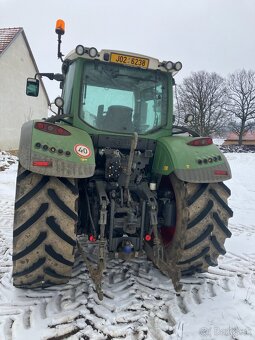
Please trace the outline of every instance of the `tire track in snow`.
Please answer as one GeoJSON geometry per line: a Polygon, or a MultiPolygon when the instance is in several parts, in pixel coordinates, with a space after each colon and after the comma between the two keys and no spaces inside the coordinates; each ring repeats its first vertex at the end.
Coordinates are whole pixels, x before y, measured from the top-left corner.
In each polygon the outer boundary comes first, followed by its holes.
{"type": "Polygon", "coordinates": [[[0,279],[3,277],[4,273],[8,273],[12,266],[12,248],[11,244],[12,236],[13,209],[13,203],[4,200],[0,200],[0,217],[1,215],[0,224],[0,279]]]}
{"type": "MultiPolygon", "coordinates": [[[[0,283],[0,298],[7,297],[0,303],[1,311],[0,340],[3,333],[3,339],[24,339],[39,330],[42,335],[42,339],[60,339],[61,337],[77,339],[98,339],[131,338],[135,335],[137,339],[158,339],[154,333],[156,326],[158,338],[168,339],[176,333],[176,328],[181,315],[189,312],[193,305],[202,304],[204,299],[216,297],[218,290],[232,291],[236,285],[240,286],[241,277],[236,275],[230,278],[213,273],[202,274],[195,278],[188,278],[183,280],[184,286],[183,292],[179,295],[175,294],[168,279],[162,275],[149,263],[145,259],[125,264],[120,261],[111,261],[104,279],[104,298],[102,302],[98,300],[86,270],[78,257],[75,266],[70,284],[41,290],[22,290],[12,287],[10,272],[5,274],[0,283]]],[[[242,278],[242,285],[245,289],[250,282],[246,274],[242,278]]]]}
{"type": "Polygon", "coordinates": [[[2,199],[0,203],[0,213],[2,217],[0,225],[0,340],[22,340],[28,338],[36,338],[40,334],[41,339],[124,339],[167,339],[176,338],[182,328],[180,322],[183,315],[189,313],[193,306],[199,305],[208,299],[213,299],[222,291],[226,293],[231,292],[238,288],[246,290],[255,285],[255,256],[238,255],[233,253],[228,253],[220,259],[218,267],[210,267],[208,273],[183,279],[183,290],[179,295],[175,294],[170,280],[161,274],[145,257],[127,262],[116,260],[109,261],[107,270],[104,276],[104,301],[99,301],[95,292],[87,270],[79,256],[76,257],[72,278],[69,284],[44,289],[28,290],[18,289],[12,286],[11,275],[12,210],[13,204],[2,199]]]}

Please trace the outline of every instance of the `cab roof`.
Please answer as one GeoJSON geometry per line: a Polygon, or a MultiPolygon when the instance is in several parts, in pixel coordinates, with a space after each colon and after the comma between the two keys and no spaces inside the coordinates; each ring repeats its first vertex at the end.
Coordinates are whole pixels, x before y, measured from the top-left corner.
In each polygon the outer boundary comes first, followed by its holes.
{"type": "Polygon", "coordinates": [[[110,63],[115,63],[131,67],[138,67],[143,69],[158,70],[171,73],[173,76],[180,70],[175,68],[178,63],[180,67],[182,66],[180,62],[175,63],[171,62],[164,61],[160,62],[158,59],[144,55],[125,51],[113,50],[104,49],[99,52],[94,48],[88,48],[81,45],[78,45],[75,50],[72,50],[65,58],[65,60],[74,60],[80,58],[91,60],[99,60],[103,62],[110,63]],[[170,66],[170,68],[165,67],[170,66]]]}

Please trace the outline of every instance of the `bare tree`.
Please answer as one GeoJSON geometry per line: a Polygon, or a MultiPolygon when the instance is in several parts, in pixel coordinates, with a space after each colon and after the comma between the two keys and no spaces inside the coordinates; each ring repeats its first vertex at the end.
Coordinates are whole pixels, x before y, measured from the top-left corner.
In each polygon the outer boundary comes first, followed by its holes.
{"type": "Polygon", "coordinates": [[[182,84],[177,89],[177,102],[175,110],[178,121],[183,120],[187,114],[194,114],[194,119],[190,124],[189,122],[190,127],[202,136],[219,133],[227,123],[229,118],[226,111],[227,95],[226,86],[224,78],[215,73],[210,73],[204,71],[194,72],[188,77],[184,79],[182,84]]]}
{"type": "Polygon", "coordinates": [[[229,101],[228,106],[228,110],[235,118],[230,125],[233,131],[238,135],[239,141],[239,145],[243,145],[242,144],[243,135],[248,131],[254,127],[255,123],[255,72],[251,70],[247,71],[243,69],[242,71],[237,71],[229,76],[227,84],[228,84],[229,101]]]}

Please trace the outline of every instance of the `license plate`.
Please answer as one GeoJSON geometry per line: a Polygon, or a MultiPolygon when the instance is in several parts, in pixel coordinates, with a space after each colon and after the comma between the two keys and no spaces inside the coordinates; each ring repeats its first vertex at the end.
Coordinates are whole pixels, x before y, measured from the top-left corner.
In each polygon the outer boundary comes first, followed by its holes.
{"type": "Polygon", "coordinates": [[[149,63],[149,59],[137,57],[135,56],[126,55],[122,54],[113,53],[112,52],[110,61],[116,63],[122,64],[135,67],[148,68],[149,63]]]}

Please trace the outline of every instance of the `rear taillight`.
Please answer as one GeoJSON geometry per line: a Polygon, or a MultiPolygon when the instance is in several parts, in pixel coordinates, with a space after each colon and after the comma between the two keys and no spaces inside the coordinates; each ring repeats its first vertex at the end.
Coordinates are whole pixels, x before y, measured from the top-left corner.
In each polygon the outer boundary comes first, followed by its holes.
{"type": "Polygon", "coordinates": [[[52,162],[50,161],[33,161],[32,164],[34,166],[43,167],[47,167],[52,166],[52,162]]]}
{"type": "Polygon", "coordinates": [[[228,171],[224,170],[215,170],[214,173],[215,175],[222,176],[228,176],[228,171]]]}
{"type": "Polygon", "coordinates": [[[187,143],[188,145],[195,146],[205,146],[213,144],[212,138],[208,137],[204,137],[204,138],[195,139],[187,143]]]}
{"type": "Polygon", "coordinates": [[[44,132],[45,132],[57,135],[67,136],[71,135],[71,133],[63,128],[57,125],[43,122],[36,122],[34,126],[35,128],[44,132]]]}

